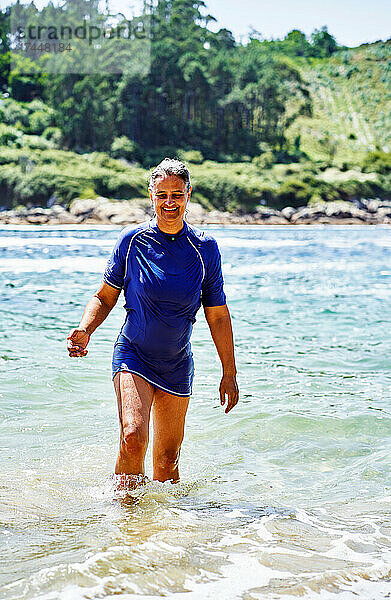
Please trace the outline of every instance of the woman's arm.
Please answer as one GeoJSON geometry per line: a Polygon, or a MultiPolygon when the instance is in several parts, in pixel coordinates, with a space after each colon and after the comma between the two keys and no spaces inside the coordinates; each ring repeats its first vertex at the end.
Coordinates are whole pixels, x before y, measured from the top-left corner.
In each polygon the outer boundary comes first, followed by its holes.
{"type": "Polygon", "coordinates": [[[225,396],[227,393],[228,401],[225,411],[227,413],[237,404],[239,397],[239,392],[236,380],[236,368],[234,352],[234,344],[231,320],[227,305],[224,306],[204,307],[205,316],[209,326],[211,334],[222,364],[223,374],[219,388],[221,405],[225,405],[225,396]]]}
{"type": "Polygon", "coordinates": [[[80,357],[84,356],[89,352],[86,349],[91,335],[95,330],[106,318],[117,302],[121,290],[116,289],[103,282],[97,291],[89,301],[86,306],[80,322],[79,326],[71,331],[67,338],[67,346],[70,357],[80,357]]]}

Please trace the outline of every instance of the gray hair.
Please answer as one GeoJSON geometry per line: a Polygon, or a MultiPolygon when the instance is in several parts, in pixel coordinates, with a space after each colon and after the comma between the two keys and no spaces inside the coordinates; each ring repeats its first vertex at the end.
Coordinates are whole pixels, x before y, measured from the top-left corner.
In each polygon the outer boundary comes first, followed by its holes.
{"type": "Polygon", "coordinates": [[[160,178],[164,178],[168,176],[176,176],[182,179],[187,185],[187,192],[190,188],[190,174],[188,169],[184,163],[179,160],[174,158],[170,158],[166,157],[152,172],[150,177],[149,186],[150,188],[154,187],[155,181],[160,178]]]}

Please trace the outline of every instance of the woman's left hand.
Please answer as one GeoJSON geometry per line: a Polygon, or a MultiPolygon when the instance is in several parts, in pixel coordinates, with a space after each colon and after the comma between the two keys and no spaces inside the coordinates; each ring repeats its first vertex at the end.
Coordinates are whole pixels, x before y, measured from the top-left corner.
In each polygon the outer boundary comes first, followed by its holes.
{"type": "Polygon", "coordinates": [[[219,389],[220,395],[220,400],[222,407],[226,401],[226,395],[228,396],[228,400],[227,405],[225,409],[225,413],[228,413],[237,403],[239,399],[239,391],[238,386],[236,380],[236,376],[232,375],[223,375],[221,380],[219,389]]]}

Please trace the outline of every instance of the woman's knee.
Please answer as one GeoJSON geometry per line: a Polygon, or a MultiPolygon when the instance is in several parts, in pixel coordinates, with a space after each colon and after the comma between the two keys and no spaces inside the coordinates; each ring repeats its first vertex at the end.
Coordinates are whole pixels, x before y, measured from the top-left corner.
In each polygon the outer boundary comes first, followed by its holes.
{"type": "Polygon", "coordinates": [[[171,447],[165,448],[161,450],[156,453],[155,462],[156,466],[164,470],[168,469],[168,470],[177,468],[178,466],[180,454],[180,447],[180,446],[171,447]]]}
{"type": "Polygon", "coordinates": [[[129,455],[132,454],[144,455],[146,451],[148,443],[148,436],[145,428],[131,425],[124,427],[121,438],[121,451],[124,453],[129,455]]]}

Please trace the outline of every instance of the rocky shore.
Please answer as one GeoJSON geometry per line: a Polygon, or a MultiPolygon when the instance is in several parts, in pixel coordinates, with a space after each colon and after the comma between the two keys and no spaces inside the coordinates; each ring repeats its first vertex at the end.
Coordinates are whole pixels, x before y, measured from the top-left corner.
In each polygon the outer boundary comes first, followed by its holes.
{"type": "MultiPolygon", "coordinates": [[[[321,224],[391,224],[391,200],[365,199],[352,202],[340,201],[319,203],[315,205],[296,208],[286,207],[280,211],[259,205],[253,213],[246,214],[222,212],[217,210],[207,211],[199,204],[190,202],[187,220],[195,225],[210,224],[284,225],[321,224]]],[[[12,210],[0,210],[0,224],[9,224],[13,225],[26,224],[49,225],[78,224],[109,224],[122,226],[133,223],[139,223],[152,217],[150,201],[146,199],[127,201],[113,201],[102,197],[94,199],[74,199],[67,210],[62,205],[54,203],[50,208],[32,207],[25,207],[12,210]]]]}

